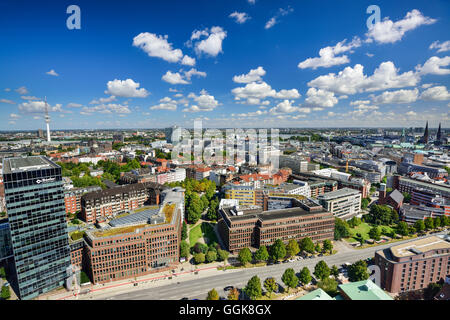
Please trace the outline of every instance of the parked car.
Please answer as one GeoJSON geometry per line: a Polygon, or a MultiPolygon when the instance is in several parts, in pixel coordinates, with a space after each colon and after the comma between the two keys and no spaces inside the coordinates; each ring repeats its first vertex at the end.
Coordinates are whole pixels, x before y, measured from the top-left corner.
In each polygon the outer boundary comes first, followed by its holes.
{"type": "Polygon", "coordinates": [[[188,297],[184,297],[179,300],[189,300],[189,298],[188,297]]]}
{"type": "Polygon", "coordinates": [[[294,262],[296,260],[292,258],[291,258],[287,260],[289,261],[287,262],[294,262]]]}
{"type": "Polygon", "coordinates": [[[225,286],[223,290],[225,291],[228,291],[233,289],[233,286],[226,286],[226,288],[225,286]]]}

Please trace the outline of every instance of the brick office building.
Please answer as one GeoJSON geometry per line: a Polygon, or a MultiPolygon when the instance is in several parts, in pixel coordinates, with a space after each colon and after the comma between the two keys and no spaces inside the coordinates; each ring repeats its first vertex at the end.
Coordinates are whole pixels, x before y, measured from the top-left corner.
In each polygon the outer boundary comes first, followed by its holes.
{"type": "Polygon", "coordinates": [[[260,207],[255,206],[246,208],[232,207],[225,207],[219,210],[221,217],[218,223],[218,231],[226,247],[230,252],[234,253],[245,247],[253,247],[257,248],[261,245],[269,246],[277,239],[287,242],[291,239],[299,240],[305,237],[309,237],[314,241],[322,241],[326,239],[333,239],[334,235],[334,218],[332,214],[326,211],[318,204],[308,199],[301,200],[292,198],[291,203],[289,208],[265,211],[260,207]]]}
{"type": "Polygon", "coordinates": [[[66,213],[70,213],[73,214],[77,212],[81,212],[81,196],[86,193],[99,191],[103,190],[98,186],[89,186],[89,187],[73,189],[64,192],[64,199],[66,211],[66,213]]]}
{"type": "Polygon", "coordinates": [[[171,269],[179,263],[179,245],[181,238],[181,204],[175,203],[166,203],[156,210],[150,209],[122,218],[127,219],[124,223],[110,229],[98,231],[88,231],[85,236],[86,270],[94,284],[130,278],[171,269]]]}
{"type": "Polygon", "coordinates": [[[422,289],[427,287],[429,283],[434,283],[450,274],[450,241],[435,236],[432,236],[392,247],[375,252],[375,264],[381,269],[381,287],[390,292],[395,293],[422,289]]]}

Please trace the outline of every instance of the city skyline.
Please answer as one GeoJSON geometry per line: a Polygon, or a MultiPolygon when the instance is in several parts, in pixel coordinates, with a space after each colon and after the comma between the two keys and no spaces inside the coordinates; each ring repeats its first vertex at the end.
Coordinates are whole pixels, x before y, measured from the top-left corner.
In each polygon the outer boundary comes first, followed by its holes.
{"type": "Polygon", "coordinates": [[[125,7],[100,1],[93,3],[79,1],[81,30],[69,30],[66,25],[68,3],[27,4],[25,13],[19,1],[2,3],[1,13],[2,41],[9,48],[0,53],[0,65],[4,75],[0,81],[1,126],[3,130],[35,130],[45,127],[45,95],[49,104],[50,130],[77,129],[107,129],[162,128],[174,125],[191,128],[195,119],[202,119],[205,128],[246,127],[270,128],[295,127],[315,128],[368,127],[424,127],[427,120],[430,128],[449,128],[449,93],[450,55],[448,12],[449,4],[442,1],[389,3],[385,1],[379,2],[381,22],[369,30],[366,24],[371,14],[365,12],[371,3],[367,1],[336,3],[330,1],[320,8],[307,3],[255,1],[240,0],[232,3],[198,1],[194,4],[180,1],[140,3],[125,7]]]}

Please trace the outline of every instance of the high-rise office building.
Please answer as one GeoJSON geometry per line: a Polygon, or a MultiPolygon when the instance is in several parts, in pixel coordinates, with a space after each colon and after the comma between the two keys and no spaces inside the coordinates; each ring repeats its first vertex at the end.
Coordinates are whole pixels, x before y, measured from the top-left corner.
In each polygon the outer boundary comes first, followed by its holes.
{"type": "Polygon", "coordinates": [[[31,157],[24,157],[8,158],[3,160],[3,176],[4,180],[6,204],[10,229],[17,283],[18,294],[21,299],[31,299],[63,285],[68,276],[67,271],[70,265],[70,251],[68,239],[61,168],[43,156],[35,156],[31,157]]]}

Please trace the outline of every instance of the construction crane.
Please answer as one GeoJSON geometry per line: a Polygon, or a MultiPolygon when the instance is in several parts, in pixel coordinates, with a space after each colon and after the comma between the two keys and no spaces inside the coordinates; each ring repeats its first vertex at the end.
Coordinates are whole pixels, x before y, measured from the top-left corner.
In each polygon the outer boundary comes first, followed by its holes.
{"type": "Polygon", "coordinates": [[[363,160],[365,159],[355,158],[347,158],[346,163],[346,168],[345,172],[348,173],[348,165],[350,160],[363,160]]]}

